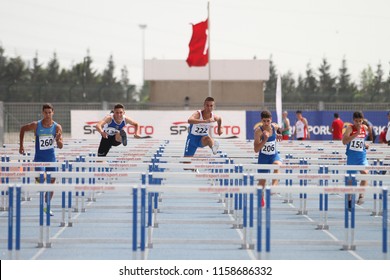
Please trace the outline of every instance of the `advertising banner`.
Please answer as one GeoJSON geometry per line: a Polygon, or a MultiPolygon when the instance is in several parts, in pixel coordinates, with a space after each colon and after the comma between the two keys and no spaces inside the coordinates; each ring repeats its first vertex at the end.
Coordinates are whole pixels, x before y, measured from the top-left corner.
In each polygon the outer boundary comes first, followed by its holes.
{"type": "MultiPolygon", "coordinates": [[[[129,111],[126,115],[140,124],[140,135],[144,138],[150,138],[166,140],[181,140],[185,141],[188,133],[188,119],[195,111],[184,110],[176,111],[151,111],[140,110],[136,111],[129,111]]],[[[100,141],[100,135],[96,130],[96,124],[106,116],[110,112],[104,111],[71,110],[71,134],[73,139],[95,139],[100,141]]],[[[234,138],[246,140],[246,120],[245,111],[216,111],[215,113],[222,118],[222,135],[218,137],[216,123],[212,130],[212,134],[214,138],[219,139],[223,138],[225,139],[234,138]]],[[[129,125],[124,128],[129,137],[134,134],[134,127],[129,125]]]]}
{"type": "MultiPolygon", "coordinates": [[[[306,118],[308,122],[311,140],[332,140],[332,134],[330,128],[332,124],[334,111],[303,111],[302,116],[306,118]]],[[[365,111],[363,116],[372,123],[375,134],[379,136],[380,132],[386,127],[388,121],[387,116],[387,111],[365,111]]],[[[256,126],[260,124],[261,120],[260,115],[260,111],[246,111],[247,132],[246,139],[253,139],[253,131],[256,126]]],[[[344,123],[344,128],[348,125],[354,123],[352,118],[353,112],[351,111],[340,111],[339,114],[344,123]]],[[[288,116],[293,133],[294,127],[296,120],[296,116],[295,111],[289,111],[288,116]]],[[[272,121],[276,123],[277,122],[276,111],[272,112],[272,121]]],[[[378,138],[377,136],[376,142],[378,142],[378,138]]]]}

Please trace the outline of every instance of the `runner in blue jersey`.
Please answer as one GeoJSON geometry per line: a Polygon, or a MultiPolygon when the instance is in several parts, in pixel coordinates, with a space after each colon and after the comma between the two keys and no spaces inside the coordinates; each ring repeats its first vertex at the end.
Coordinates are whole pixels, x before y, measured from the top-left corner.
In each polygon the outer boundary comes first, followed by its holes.
{"type": "MultiPolygon", "coordinates": [[[[62,128],[60,124],[56,123],[53,119],[54,109],[52,105],[48,103],[45,103],[42,108],[43,119],[36,121],[30,123],[22,126],[20,130],[20,142],[19,153],[23,154],[26,152],[24,148],[24,138],[25,132],[30,131],[34,131],[35,137],[35,151],[34,162],[56,162],[55,147],[56,146],[61,149],[63,146],[62,132],[62,128]]],[[[56,171],[56,167],[37,167],[36,170],[41,171],[47,172],[56,171]]],[[[47,199],[51,199],[54,193],[49,191],[49,198],[46,192],[45,198],[45,202],[47,202],[47,199]]],[[[51,177],[51,183],[55,183],[55,178],[51,177]]],[[[52,212],[49,214],[53,215],[52,212]]]]}
{"type": "Polygon", "coordinates": [[[204,102],[204,106],[203,110],[199,110],[193,113],[188,120],[189,125],[189,131],[186,142],[184,154],[185,157],[193,157],[198,147],[202,148],[206,146],[210,147],[210,148],[215,156],[218,151],[219,145],[218,141],[214,140],[210,135],[209,131],[217,122],[217,134],[220,135],[222,134],[222,130],[221,125],[222,121],[221,117],[218,116],[213,113],[215,102],[212,97],[207,97],[204,102]]]}
{"type": "MultiPolygon", "coordinates": [[[[347,165],[360,165],[367,166],[368,162],[366,156],[366,151],[369,147],[367,143],[365,143],[365,139],[368,133],[368,127],[363,124],[364,120],[364,116],[362,112],[353,112],[353,124],[349,125],[346,129],[343,135],[342,144],[346,145],[347,165]]],[[[359,194],[359,197],[356,204],[360,205],[364,203],[364,198],[363,194],[359,194]]],[[[363,179],[360,183],[360,186],[367,186],[367,181],[363,179]]],[[[368,174],[368,170],[360,170],[360,174],[368,174]]],[[[348,173],[351,174],[355,174],[358,172],[355,170],[349,170],[348,173]]],[[[351,208],[351,197],[349,197],[349,208],[351,208]]]]}
{"type": "Polygon", "coordinates": [[[108,115],[96,125],[96,129],[102,136],[98,150],[98,156],[103,157],[107,155],[112,146],[117,146],[121,144],[125,146],[127,145],[127,135],[125,131],[124,132],[124,127],[129,124],[134,126],[134,138],[140,138],[139,133],[139,124],[135,121],[125,115],[124,105],[120,104],[116,104],[112,113],[108,115]]]}
{"type": "MultiPolygon", "coordinates": [[[[267,111],[261,111],[261,122],[260,126],[256,127],[254,133],[254,152],[259,153],[258,158],[258,164],[273,164],[282,165],[282,159],[281,159],[277,149],[277,141],[281,141],[282,137],[278,124],[272,122],[272,117],[271,112],[267,111]]],[[[260,179],[258,183],[264,189],[266,181],[265,179],[260,179]]],[[[259,169],[257,173],[270,173],[270,169],[259,169]]],[[[277,185],[278,181],[276,178],[272,182],[272,186],[277,185]]],[[[275,169],[273,173],[279,173],[279,170],[275,169]]],[[[264,197],[263,195],[262,206],[264,206],[264,197]]]]}

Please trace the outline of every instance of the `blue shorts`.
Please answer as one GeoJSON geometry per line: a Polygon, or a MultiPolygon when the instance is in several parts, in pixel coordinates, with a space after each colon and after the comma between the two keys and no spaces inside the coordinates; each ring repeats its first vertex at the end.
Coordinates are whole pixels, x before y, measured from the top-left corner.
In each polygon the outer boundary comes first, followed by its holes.
{"type": "MultiPolygon", "coordinates": [[[[278,161],[282,162],[282,160],[280,157],[279,153],[278,153],[274,155],[269,155],[259,154],[258,160],[258,164],[272,164],[276,161],[278,161]]],[[[258,169],[258,173],[270,173],[270,170],[268,169],[258,169]]]]}
{"type": "Polygon", "coordinates": [[[190,134],[187,137],[184,154],[184,156],[193,156],[195,153],[198,147],[203,148],[202,141],[201,141],[204,136],[197,136],[190,134]]]}
{"type": "Polygon", "coordinates": [[[56,167],[35,167],[35,171],[50,172],[54,172],[58,171],[58,168],[56,167]]]}
{"type": "MultiPolygon", "coordinates": [[[[366,158],[355,158],[347,157],[347,165],[359,165],[368,166],[369,164],[366,158]]],[[[359,172],[356,170],[347,170],[347,174],[356,174],[359,172]]]]}
{"type": "MultiPolygon", "coordinates": [[[[58,168],[56,167],[35,167],[35,171],[49,172],[53,172],[58,171],[58,168]]],[[[34,162],[57,162],[56,158],[54,157],[48,159],[44,159],[36,157],[34,158],[34,162]]]]}

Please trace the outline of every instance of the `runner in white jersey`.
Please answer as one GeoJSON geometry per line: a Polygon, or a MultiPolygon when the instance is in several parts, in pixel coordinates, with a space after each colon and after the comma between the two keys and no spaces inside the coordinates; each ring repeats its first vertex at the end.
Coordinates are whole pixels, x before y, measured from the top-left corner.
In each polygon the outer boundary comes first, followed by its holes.
{"type": "Polygon", "coordinates": [[[308,127],[308,123],[307,119],[302,116],[302,113],[299,109],[296,113],[297,120],[295,126],[294,135],[297,141],[298,140],[309,140],[310,138],[310,133],[308,127]]]}
{"type": "Polygon", "coordinates": [[[194,112],[188,120],[189,125],[189,131],[186,142],[184,154],[185,157],[192,157],[195,153],[198,147],[202,147],[209,146],[211,149],[214,155],[218,152],[219,145],[218,141],[214,140],[210,135],[210,130],[217,122],[217,134],[220,135],[222,134],[221,124],[222,120],[221,118],[213,113],[215,102],[212,97],[207,97],[204,102],[204,109],[194,112]]]}

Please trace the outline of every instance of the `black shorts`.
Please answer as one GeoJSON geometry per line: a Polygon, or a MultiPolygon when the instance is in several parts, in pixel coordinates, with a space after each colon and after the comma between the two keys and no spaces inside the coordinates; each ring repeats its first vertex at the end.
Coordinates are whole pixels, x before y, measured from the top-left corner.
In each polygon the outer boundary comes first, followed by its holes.
{"type": "Polygon", "coordinates": [[[98,150],[98,155],[99,157],[103,157],[107,155],[112,146],[117,146],[121,144],[121,142],[117,142],[115,139],[115,135],[111,136],[108,136],[108,138],[103,138],[102,136],[98,150]]]}

